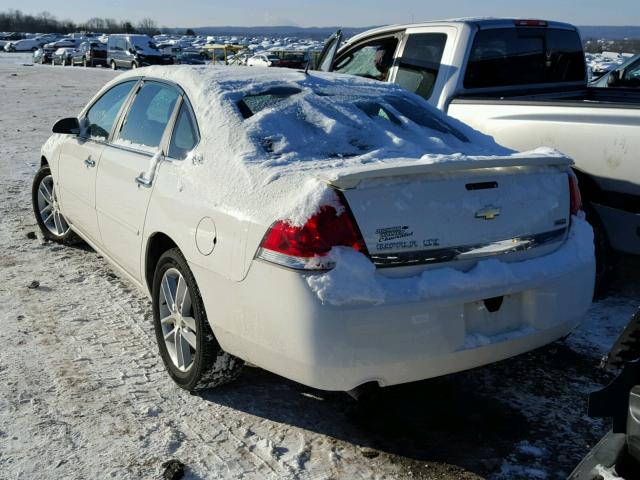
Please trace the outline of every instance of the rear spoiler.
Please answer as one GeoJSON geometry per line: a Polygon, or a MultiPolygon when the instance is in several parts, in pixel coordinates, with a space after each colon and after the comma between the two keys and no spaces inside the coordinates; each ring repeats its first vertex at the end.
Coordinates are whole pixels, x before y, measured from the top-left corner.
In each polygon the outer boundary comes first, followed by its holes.
{"type": "Polygon", "coordinates": [[[407,159],[407,162],[390,164],[366,165],[359,166],[351,170],[338,170],[322,173],[316,176],[321,180],[341,190],[353,188],[364,180],[401,176],[412,176],[492,168],[519,167],[568,166],[573,165],[573,161],[565,156],[529,157],[508,156],[510,157],[470,157],[464,160],[456,160],[431,163],[423,163],[419,161],[407,159]]]}

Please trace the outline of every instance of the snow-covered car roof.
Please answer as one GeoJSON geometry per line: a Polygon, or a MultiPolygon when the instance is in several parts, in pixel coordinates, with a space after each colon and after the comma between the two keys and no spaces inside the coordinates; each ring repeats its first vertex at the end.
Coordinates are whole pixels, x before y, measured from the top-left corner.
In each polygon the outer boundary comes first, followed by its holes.
{"type": "Polygon", "coordinates": [[[202,139],[189,159],[183,162],[179,184],[198,192],[220,208],[224,207],[250,218],[270,222],[290,206],[292,197],[322,194],[326,187],[318,187],[318,177],[325,177],[327,172],[348,172],[357,169],[401,164],[430,163],[463,159],[478,156],[506,156],[514,152],[496,144],[492,138],[479,133],[462,123],[446,116],[419,97],[394,85],[347,75],[279,69],[252,69],[245,67],[229,67],[174,65],[147,67],[126,72],[109,83],[103,90],[126,79],[143,77],[173,82],[184,90],[194,110],[202,139]]]}

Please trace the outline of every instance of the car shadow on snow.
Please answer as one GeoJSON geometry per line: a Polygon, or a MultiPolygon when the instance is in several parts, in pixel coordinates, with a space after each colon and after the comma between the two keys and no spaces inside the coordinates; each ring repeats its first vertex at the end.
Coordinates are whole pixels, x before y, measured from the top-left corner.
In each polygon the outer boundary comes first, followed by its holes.
{"type": "Polygon", "coordinates": [[[419,461],[447,463],[459,466],[481,475],[488,475],[497,468],[517,443],[531,437],[532,426],[526,416],[519,410],[502,401],[500,389],[484,389],[475,381],[470,381],[475,371],[381,389],[364,400],[355,401],[345,393],[319,391],[287,380],[258,368],[246,368],[240,378],[230,385],[200,393],[205,400],[273,421],[288,424],[360,446],[419,461]]]}

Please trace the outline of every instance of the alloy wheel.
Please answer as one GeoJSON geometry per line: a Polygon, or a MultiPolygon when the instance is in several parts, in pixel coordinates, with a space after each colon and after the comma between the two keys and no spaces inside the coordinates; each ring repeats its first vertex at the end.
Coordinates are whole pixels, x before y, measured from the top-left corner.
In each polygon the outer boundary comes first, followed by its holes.
{"type": "Polygon", "coordinates": [[[38,210],[41,220],[49,232],[59,237],[64,235],[69,231],[69,226],[66,220],[60,211],[56,192],[52,176],[48,175],[43,178],[38,187],[38,193],[37,198],[38,210]]]}
{"type": "Polygon", "coordinates": [[[159,299],[160,324],[167,351],[174,365],[182,372],[188,372],[193,365],[197,348],[197,324],[193,314],[191,295],[186,281],[180,271],[175,268],[169,268],[163,275],[160,288],[159,299]]]}

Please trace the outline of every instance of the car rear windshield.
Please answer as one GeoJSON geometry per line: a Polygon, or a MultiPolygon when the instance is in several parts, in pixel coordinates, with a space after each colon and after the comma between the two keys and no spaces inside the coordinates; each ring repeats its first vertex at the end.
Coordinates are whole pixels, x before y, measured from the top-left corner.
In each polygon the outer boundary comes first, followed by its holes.
{"type": "Polygon", "coordinates": [[[576,31],[553,28],[515,27],[513,28],[498,28],[478,31],[473,43],[464,80],[464,87],[469,89],[476,88],[505,87],[512,86],[586,81],[585,61],[579,35],[576,31]]]}
{"type": "Polygon", "coordinates": [[[458,145],[456,152],[469,149],[469,138],[440,112],[410,96],[401,93],[374,92],[318,87],[311,89],[303,89],[290,86],[270,87],[259,93],[248,94],[236,103],[239,112],[245,120],[250,137],[271,157],[286,158],[303,156],[307,159],[318,158],[343,158],[361,155],[376,151],[394,152],[398,155],[420,157],[425,150],[442,149],[446,145],[458,145]]]}

